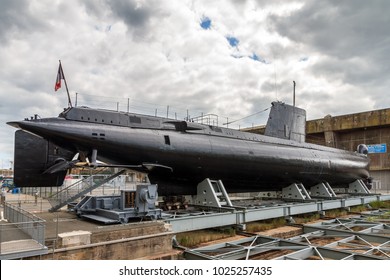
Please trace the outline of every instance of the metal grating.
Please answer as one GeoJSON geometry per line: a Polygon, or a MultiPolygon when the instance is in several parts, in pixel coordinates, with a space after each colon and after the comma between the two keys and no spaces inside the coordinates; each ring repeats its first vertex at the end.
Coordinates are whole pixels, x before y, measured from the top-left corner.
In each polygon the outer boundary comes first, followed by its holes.
{"type": "Polygon", "coordinates": [[[224,243],[193,249],[187,249],[184,253],[184,257],[191,260],[204,259],[227,260],[238,260],[242,259],[247,260],[371,260],[390,259],[390,236],[387,232],[389,225],[384,224],[353,219],[335,219],[329,221],[303,226],[303,234],[298,236],[287,239],[274,238],[260,235],[241,239],[237,241],[224,243]]]}

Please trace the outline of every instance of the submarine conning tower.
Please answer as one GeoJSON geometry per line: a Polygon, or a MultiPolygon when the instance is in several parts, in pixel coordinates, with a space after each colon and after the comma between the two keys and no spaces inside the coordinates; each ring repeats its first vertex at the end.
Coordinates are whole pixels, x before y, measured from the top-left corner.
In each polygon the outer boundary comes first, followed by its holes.
{"type": "Polygon", "coordinates": [[[280,102],[272,102],[271,112],[270,112],[265,131],[265,135],[268,136],[291,140],[299,142],[305,142],[306,132],[305,133],[306,123],[306,111],[303,109],[280,102]]]}

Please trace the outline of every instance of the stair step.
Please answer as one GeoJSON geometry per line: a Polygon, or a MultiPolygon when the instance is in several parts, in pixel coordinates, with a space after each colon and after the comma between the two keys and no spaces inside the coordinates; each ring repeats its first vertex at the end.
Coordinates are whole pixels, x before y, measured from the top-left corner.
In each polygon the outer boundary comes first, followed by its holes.
{"type": "Polygon", "coordinates": [[[97,188],[110,181],[118,176],[122,174],[127,170],[123,169],[122,170],[92,185],[77,192],[70,194],[69,193],[70,188],[73,186],[81,183],[81,184],[89,179],[89,177],[79,182],[64,189],[48,198],[51,204],[53,201],[52,208],[49,209],[49,212],[53,212],[57,210],[71,202],[72,202],[81,197],[92,190],[97,188]],[[58,197],[59,194],[64,199],[60,200],[53,199],[54,197],[58,197]]]}

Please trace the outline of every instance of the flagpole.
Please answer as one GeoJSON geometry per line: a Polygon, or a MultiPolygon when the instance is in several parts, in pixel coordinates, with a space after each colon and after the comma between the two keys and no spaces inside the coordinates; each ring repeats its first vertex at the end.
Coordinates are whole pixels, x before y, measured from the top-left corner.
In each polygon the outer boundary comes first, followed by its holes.
{"type": "Polygon", "coordinates": [[[72,104],[68,88],[66,80],[63,69],[62,70],[61,60],[59,60],[60,65],[64,81],[67,93],[68,99],[68,105],[69,107],[73,107],[72,104]]]}

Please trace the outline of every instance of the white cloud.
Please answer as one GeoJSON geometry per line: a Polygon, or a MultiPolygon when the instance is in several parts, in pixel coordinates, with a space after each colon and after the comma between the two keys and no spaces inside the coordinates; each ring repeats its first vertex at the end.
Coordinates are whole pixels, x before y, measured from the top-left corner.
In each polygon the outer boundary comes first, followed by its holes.
{"type": "MultiPolygon", "coordinates": [[[[4,0],[0,12],[0,60],[2,64],[0,71],[0,159],[12,159],[14,128],[5,125],[5,121],[18,120],[36,113],[45,116],[55,116],[68,104],[64,87],[54,94],[54,85],[59,59],[61,59],[73,100],[78,91],[78,104],[113,109],[120,103],[120,109],[126,110],[129,97],[131,110],[153,114],[157,108],[159,114],[164,115],[169,104],[171,113],[186,115],[187,109],[192,116],[202,113],[216,113],[233,121],[267,108],[274,99],[292,103],[292,80],[297,82],[297,105],[306,108],[309,118],[318,118],[328,114],[334,115],[389,107],[390,101],[387,93],[389,68],[389,18],[386,13],[390,4],[386,1],[360,2],[276,1],[114,1],[108,0],[90,1],[10,1],[4,0]],[[205,30],[199,25],[205,16],[211,20],[210,29],[205,30]],[[233,36],[240,41],[237,47],[230,46],[225,36],[233,36]],[[250,59],[254,54],[262,58],[263,62],[250,59]]],[[[265,124],[267,112],[237,123],[235,127],[256,124],[265,124]]]]}

